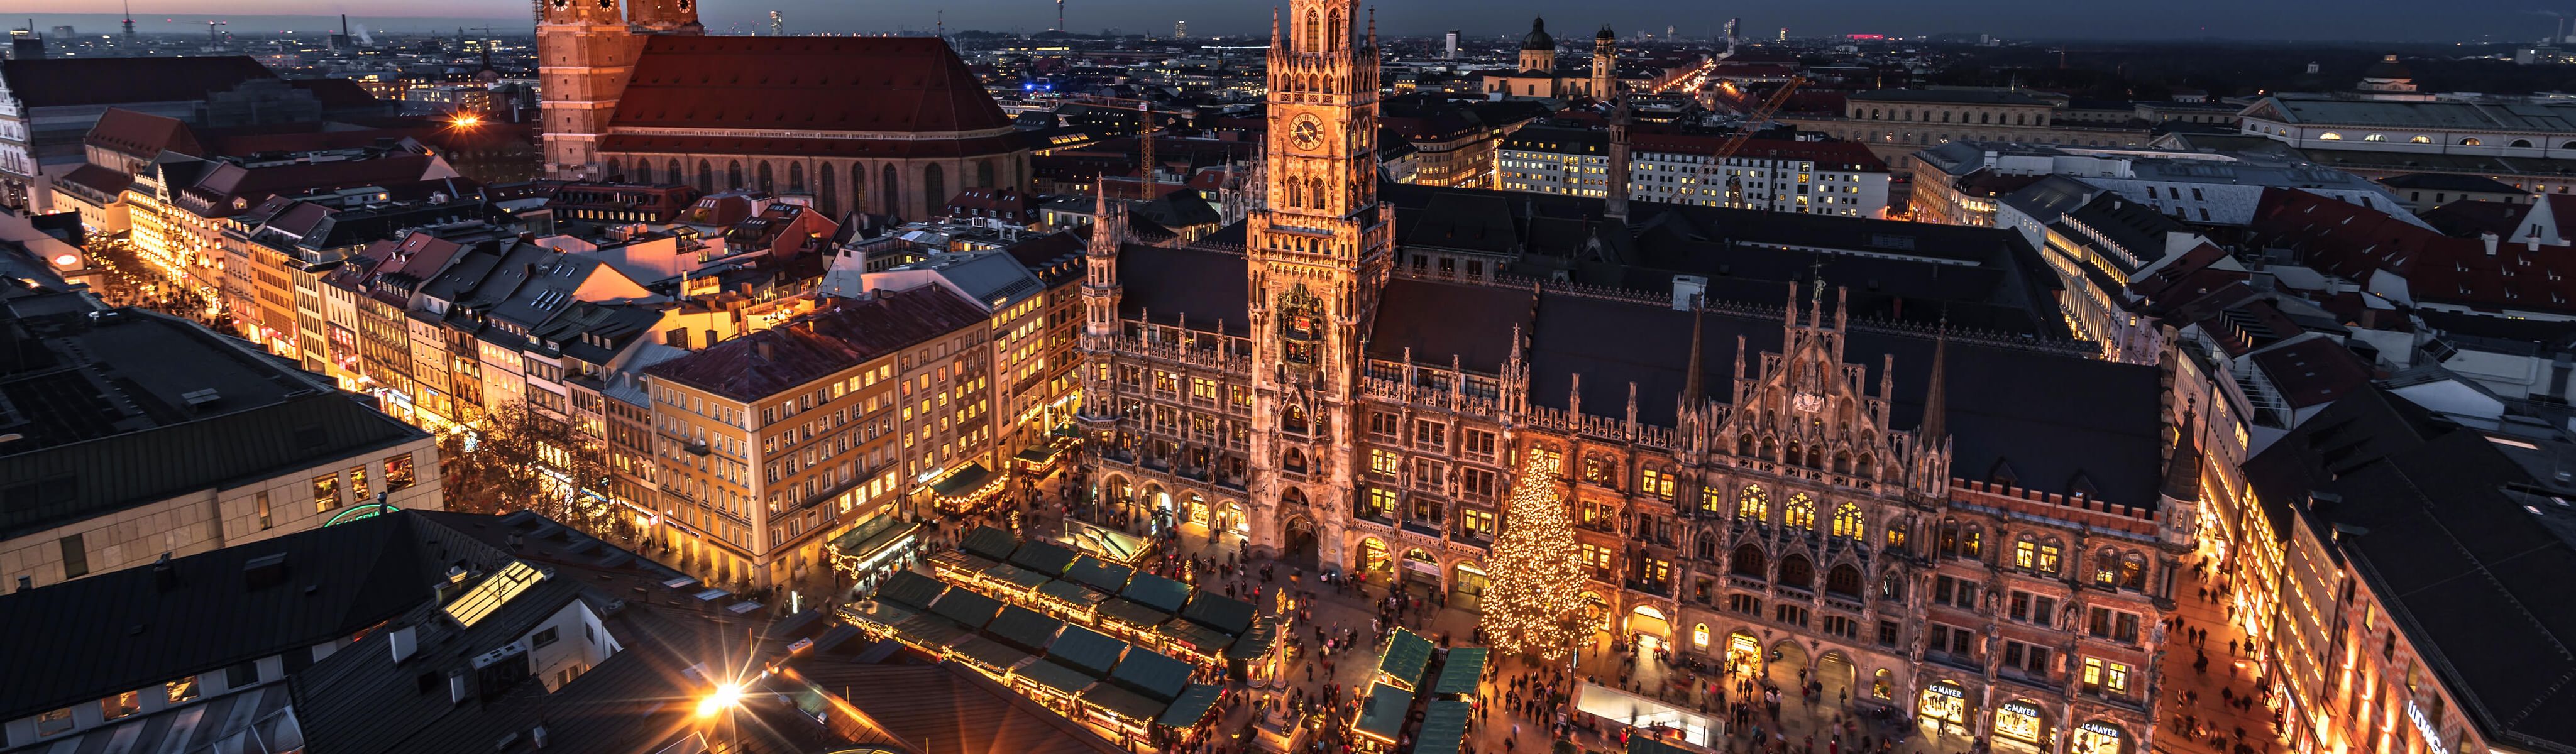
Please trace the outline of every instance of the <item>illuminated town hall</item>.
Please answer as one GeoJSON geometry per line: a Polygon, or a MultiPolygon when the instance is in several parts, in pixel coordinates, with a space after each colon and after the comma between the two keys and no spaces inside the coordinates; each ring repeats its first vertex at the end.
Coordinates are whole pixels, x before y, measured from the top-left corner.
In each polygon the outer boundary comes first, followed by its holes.
{"type": "MultiPolygon", "coordinates": [[[[1377,180],[1378,50],[1372,22],[1346,1],[1299,0],[1279,16],[1269,57],[1269,127],[1260,186],[1267,200],[1241,231],[1178,247],[1125,240],[1118,207],[1108,206],[1085,256],[1083,353],[1092,493],[1116,505],[1242,532],[1253,552],[1440,591],[1469,607],[1490,582],[1488,550],[1505,527],[1499,504],[1526,453],[1556,460],[1584,571],[1585,615],[1605,634],[1739,664],[1786,663],[1813,669],[1826,694],[1896,706],[2035,752],[2145,751],[2153,693],[2150,669],[2197,497],[2197,451],[2167,440],[2194,410],[2166,400],[2159,368],[2091,360],[2083,348],[1887,317],[1876,279],[1832,279],[1878,262],[1832,247],[1855,226],[1897,232],[1899,224],[1855,219],[1795,251],[1804,280],[1723,279],[1639,270],[1622,289],[1565,282],[1532,259],[1496,260],[1491,273],[1466,275],[1452,254],[1398,224],[1440,225],[1494,192],[1384,185],[1377,180]]],[[[1707,242],[1751,212],[1595,199],[1535,205],[1494,202],[1516,221],[1582,227],[1556,254],[1588,267],[1673,253],[1739,254],[1744,269],[1791,250],[1707,242]]]]}

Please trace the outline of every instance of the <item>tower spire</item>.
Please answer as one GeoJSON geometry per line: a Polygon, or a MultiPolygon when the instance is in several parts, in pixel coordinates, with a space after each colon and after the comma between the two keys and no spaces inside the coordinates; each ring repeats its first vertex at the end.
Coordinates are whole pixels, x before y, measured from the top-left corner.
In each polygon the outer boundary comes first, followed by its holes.
{"type": "Polygon", "coordinates": [[[1689,303],[1692,314],[1692,324],[1688,348],[1682,410],[1684,417],[1696,410],[1702,401],[1703,385],[1703,348],[1702,344],[1704,316],[1703,299],[1704,294],[1692,294],[1689,303]]]}
{"type": "Polygon", "coordinates": [[[1918,445],[1927,448],[1941,442],[1946,432],[1946,405],[1945,372],[1947,331],[1945,314],[1938,330],[1922,424],[1918,434],[1918,445]]]}

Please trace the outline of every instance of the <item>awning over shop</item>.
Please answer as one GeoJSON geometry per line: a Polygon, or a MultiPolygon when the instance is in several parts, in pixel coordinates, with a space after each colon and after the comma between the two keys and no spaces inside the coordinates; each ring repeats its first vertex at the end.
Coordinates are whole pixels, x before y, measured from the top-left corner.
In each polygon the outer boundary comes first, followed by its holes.
{"type": "Polygon", "coordinates": [[[946,550],[933,555],[929,559],[934,571],[943,575],[958,574],[974,575],[1000,564],[993,560],[971,554],[962,550],[946,550]]]}
{"type": "Polygon", "coordinates": [[[1131,568],[1086,555],[1074,561],[1065,573],[1066,578],[1113,596],[1123,589],[1135,571],[1131,568]]]}
{"type": "Polygon", "coordinates": [[[1630,735],[1626,745],[1626,754],[1694,754],[1691,750],[1676,746],[1660,738],[1649,735],[1630,735]]]}
{"type": "Polygon", "coordinates": [[[978,461],[950,472],[946,477],[931,485],[933,493],[944,498],[962,497],[976,492],[992,475],[991,470],[978,461]]]}
{"type": "Polygon", "coordinates": [[[846,620],[854,624],[873,625],[882,628],[889,629],[903,621],[918,616],[917,612],[886,600],[863,600],[838,607],[838,612],[846,620]]]}
{"type": "Polygon", "coordinates": [[[964,657],[971,662],[997,672],[1009,670],[1030,657],[1028,653],[1006,646],[991,639],[979,636],[969,636],[951,646],[956,656],[964,657]]]}
{"type": "Polygon", "coordinates": [[[862,568],[898,543],[920,531],[922,525],[902,523],[890,515],[876,515],[827,543],[827,547],[835,556],[862,562],[851,564],[852,568],[862,568]]]}
{"type": "Polygon", "coordinates": [[[996,563],[1007,561],[1010,555],[1018,546],[1017,538],[1006,530],[990,526],[978,526],[959,540],[959,549],[966,552],[996,563]]]}
{"type": "Polygon", "coordinates": [[[1433,649],[1430,642],[1407,629],[1399,628],[1388,641],[1379,668],[1381,683],[1390,683],[1409,692],[1419,684],[1433,649]]]}
{"type": "Polygon", "coordinates": [[[1433,694],[1472,697],[1479,692],[1481,675],[1489,650],[1482,648],[1458,648],[1447,650],[1444,654],[1444,664],[1431,689],[1433,694]]]}
{"type": "Polygon", "coordinates": [[[1201,656],[1215,658],[1227,646],[1233,642],[1234,638],[1204,626],[1184,621],[1170,621],[1159,627],[1158,632],[1174,642],[1201,656]]]}
{"type": "Polygon", "coordinates": [[[1071,550],[1052,543],[1032,540],[1021,544],[1012,554],[1009,562],[1045,575],[1051,578],[1063,575],[1078,555],[1071,550]]]}
{"type": "Polygon", "coordinates": [[[979,629],[988,624],[1001,611],[1002,603],[994,598],[967,589],[955,588],[945,593],[932,607],[932,612],[943,617],[953,620],[969,629],[979,629]]]}
{"type": "Polygon", "coordinates": [[[1436,700],[1427,703],[1424,719],[1418,731],[1411,754],[1456,754],[1462,747],[1471,713],[1471,707],[1468,703],[1451,700],[1436,700]]]}
{"type": "Polygon", "coordinates": [[[1057,436],[1078,439],[1082,437],[1082,432],[1069,423],[1051,430],[1049,434],[1057,436]]]}
{"type": "MultiPolygon", "coordinates": [[[[1659,728],[1679,734],[1684,742],[1706,748],[1722,731],[1720,721],[1649,698],[1593,683],[1586,683],[1577,687],[1575,703],[1578,710],[1609,722],[1635,728],[1659,728]]],[[[1646,736],[1631,736],[1632,740],[1646,736]]]]}
{"type": "Polygon", "coordinates": [[[1014,672],[1016,676],[1026,679],[1038,685],[1070,696],[1077,695],[1099,681],[1095,677],[1057,663],[1051,659],[1043,659],[1019,668],[1014,672]]]}
{"type": "Polygon", "coordinates": [[[1155,722],[1159,725],[1176,728],[1187,728],[1195,726],[1204,719],[1221,694],[1221,687],[1207,684],[1194,684],[1185,690],[1155,722]]]}
{"type": "Polygon", "coordinates": [[[1358,732],[1390,744],[1397,740],[1413,698],[1411,692],[1383,683],[1374,686],[1365,700],[1354,729],[1358,732]]]}
{"type": "Polygon", "coordinates": [[[1014,455],[1015,460],[1025,465],[1042,466],[1053,462],[1060,453],[1058,449],[1046,446],[1023,449],[1014,455]]]}
{"type": "Polygon", "coordinates": [[[907,643],[922,647],[946,647],[971,635],[969,630],[948,619],[934,615],[918,615],[899,622],[892,627],[896,636],[907,643]]]}
{"type": "Polygon", "coordinates": [[[1069,581],[1055,580],[1039,586],[1035,592],[1068,607],[1079,610],[1089,610],[1110,598],[1108,595],[1069,581]]]}
{"type": "Polygon", "coordinates": [[[1225,650],[1225,658],[1231,660],[1253,660],[1265,656],[1276,643],[1278,632],[1276,624],[1269,618],[1265,617],[1256,620],[1252,626],[1230,646],[1225,650]]]}

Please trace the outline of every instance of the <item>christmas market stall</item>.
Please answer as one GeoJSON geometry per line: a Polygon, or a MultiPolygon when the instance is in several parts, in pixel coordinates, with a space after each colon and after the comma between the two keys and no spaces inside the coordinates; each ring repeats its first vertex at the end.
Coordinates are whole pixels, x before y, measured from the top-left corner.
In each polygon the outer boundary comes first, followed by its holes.
{"type": "Polygon", "coordinates": [[[1381,682],[1372,687],[1352,725],[1354,748],[1362,752],[1394,752],[1410,715],[1414,696],[1409,690],[1381,682]]]}
{"type": "Polygon", "coordinates": [[[1407,629],[1398,628],[1388,641],[1375,676],[1376,682],[1397,688],[1409,693],[1415,692],[1435,649],[1429,641],[1407,629]]]}

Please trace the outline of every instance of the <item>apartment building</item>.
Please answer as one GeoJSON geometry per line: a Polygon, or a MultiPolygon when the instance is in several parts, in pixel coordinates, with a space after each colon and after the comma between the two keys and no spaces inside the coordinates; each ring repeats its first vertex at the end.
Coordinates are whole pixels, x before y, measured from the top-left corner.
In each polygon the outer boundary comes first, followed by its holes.
{"type": "MultiPolygon", "coordinates": [[[[1727,140],[1723,135],[1631,134],[1628,185],[1631,200],[1679,204],[1860,217],[1883,217],[1887,210],[1890,175],[1887,165],[1858,143],[1749,139],[1729,157],[1716,156],[1727,140]]],[[[1499,148],[1497,189],[1602,198],[1608,194],[1611,135],[1604,131],[1532,126],[1516,132],[1499,148]]]]}
{"type": "Polygon", "coordinates": [[[830,538],[875,518],[922,514],[938,506],[968,505],[1001,477],[994,474],[993,338],[987,309],[936,285],[840,302],[799,319],[644,368],[659,475],[661,532],[682,568],[715,582],[787,588],[830,577],[824,545],[830,538]]]}

